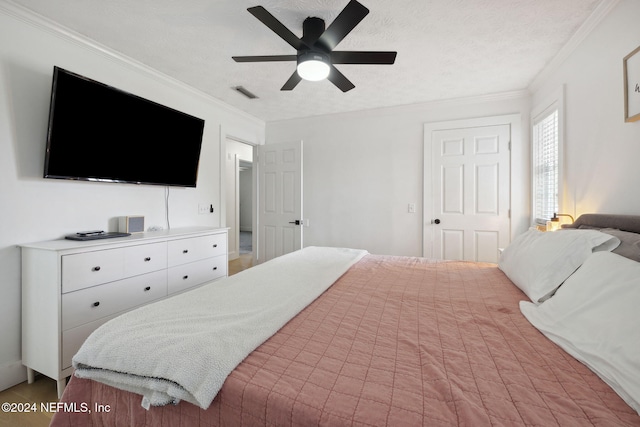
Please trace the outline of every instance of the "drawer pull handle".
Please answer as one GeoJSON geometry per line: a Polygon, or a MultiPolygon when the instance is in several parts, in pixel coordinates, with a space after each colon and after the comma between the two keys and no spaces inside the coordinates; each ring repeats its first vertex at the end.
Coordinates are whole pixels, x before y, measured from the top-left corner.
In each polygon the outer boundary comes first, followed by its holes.
{"type": "Polygon", "coordinates": [[[148,286],[144,288],[145,293],[146,291],[150,291],[151,287],[149,286],[148,286]]]}
{"type": "Polygon", "coordinates": [[[188,279],[188,275],[184,275],[186,276],[183,276],[183,280],[184,280],[188,279]]]}
{"type": "Polygon", "coordinates": [[[217,244],[213,244],[213,248],[217,248],[218,245],[217,244]]]}
{"type": "Polygon", "coordinates": [[[146,262],[147,262],[151,261],[151,257],[147,257],[143,260],[146,262]]]}
{"type": "Polygon", "coordinates": [[[214,272],[216,270],[217,270],[218,267],[216,266],[217,267],[213,267],[214,272]]]}
{"type": "Polygon", "coordinates": [[[100,304],[100,302],[98,301],[95,302],[91,305],[94,307],[98,307],[100,304]]]}
{"type": "Polygon", "coordinates": [[[100,271],[101,267],[100,266],[96,266],[92,268],[92,271],[100,271]]]}
{"type": "Polygon", "coordinates": [[[184,254],[188,253],[188,249],[184,249],[183,252],[184,254]]]}

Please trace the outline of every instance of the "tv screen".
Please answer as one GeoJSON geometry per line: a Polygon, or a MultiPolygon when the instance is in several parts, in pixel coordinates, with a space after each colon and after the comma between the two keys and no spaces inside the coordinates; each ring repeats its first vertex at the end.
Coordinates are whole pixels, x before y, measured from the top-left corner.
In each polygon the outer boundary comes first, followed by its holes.
{"type": "Polygon", "coordinates": [[[203,120],[60,68],[54,67],[44,172],[44,177],[49,178],[190,187],[196,186],[204,124],[203,120]]]}

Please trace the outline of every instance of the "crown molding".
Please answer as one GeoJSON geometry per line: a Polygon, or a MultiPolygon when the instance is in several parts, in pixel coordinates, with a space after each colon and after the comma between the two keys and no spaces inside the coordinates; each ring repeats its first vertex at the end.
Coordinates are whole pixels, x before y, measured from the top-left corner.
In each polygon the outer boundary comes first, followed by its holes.
{"type": "Polygon", "coordinates": [[[145,64],[112,49],[70,29],[27,8],[8,0],[0,0],[0,12],[12,17],[37,29],[88,50],[127,67],[137,72],[142,72],[160,83],[170,85],[186,92],[229,112],[264,126],[265,121],[234,107],[179,80],[169,76],[145,64]]]}
{"type": "Polygon", "coordinates": [[[421,112],[427,109],[434,109],[451,107],[455,107],[488,103],[509,101],[529,98],[531,94],[528,89],[518,90],[489,94],[464,97],[443,99],[410,104],[403,104],[399,105],[349,111],[321,114],[309,116],[292,117],[268,121],[269,124],[299,120],[315,119],[323,117],[339,116],[344,117],[382,117],[401,113],[406,114],[414,112],[421,112]]]}
{"type": "Polygon", "coordinates": [[[528,88],[531,93],[536,92],[553,73],[558,70],[563,63],[609,14],[618,4],[621,0],[602,0],[587,19],[578,29],[574,34],[555,56],[532,81],[528,88]]]}

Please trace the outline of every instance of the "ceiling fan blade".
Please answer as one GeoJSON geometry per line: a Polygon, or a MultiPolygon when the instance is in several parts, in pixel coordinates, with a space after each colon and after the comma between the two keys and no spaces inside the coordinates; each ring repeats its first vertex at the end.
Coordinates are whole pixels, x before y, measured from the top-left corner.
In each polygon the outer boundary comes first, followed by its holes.
{"type": "Polygon", "coordinates": [[[397,52],[387,51],[333,51],[331,54],[331,60],[333,64],[394,64],[397,52]]]}
{"type": "Polygon", "coordinates": [[[367,8],[355,0],[351,0],[319,38],[316,43],[316,44],[328,50],[332,50],[352,31],[369,12],[367,8]]]}
{"type": "Polygon", "coordinates": [[[356,87],[351,81],[350,81],[338,70],[332,65],[330,67],[330,73],[327,79],[344,92],[346,92],[356,87]]]}
{"type": "Polygon", "coordinates": [[[294,89],[302,79],[297,72],[298,71],[294,71],[294,72],[281,89],[281,91],[289,91],[294,89]]]}
{"type": "Polygon", "coordinates": [[[268,55],[266,56],[235,56],[231,57],[237,62],[264,62],[285,61],[297,61],[297,55],[268,55]]]}
{"type": "Polygon", "coordinates": [[[249,12],[298,51],[304,48],[308,48],[304,42],[286,27],[262,6],[255,6],[247,9],[249,12]]]}

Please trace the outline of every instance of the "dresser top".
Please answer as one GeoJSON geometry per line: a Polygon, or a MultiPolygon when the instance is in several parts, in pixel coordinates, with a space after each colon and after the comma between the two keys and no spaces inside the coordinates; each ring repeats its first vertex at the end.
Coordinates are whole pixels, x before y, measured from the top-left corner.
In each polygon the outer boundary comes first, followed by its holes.
{"type": "Polygon", "coordinates": [[[60,251],[59,250],[85,249],[93,247],[102,247],[106,248],[114,245],[119,246],[151,242],[155,240],[170,240],[188,237],[195,235],[212,234],[226,232],[230,228],[220,227],[213,227],[198,226],[194,227],[185,227],[131,234],[130,236],[102,239],[81,241],[66,239],[59,239],[18,245],[23,248],[60,251]]]}

